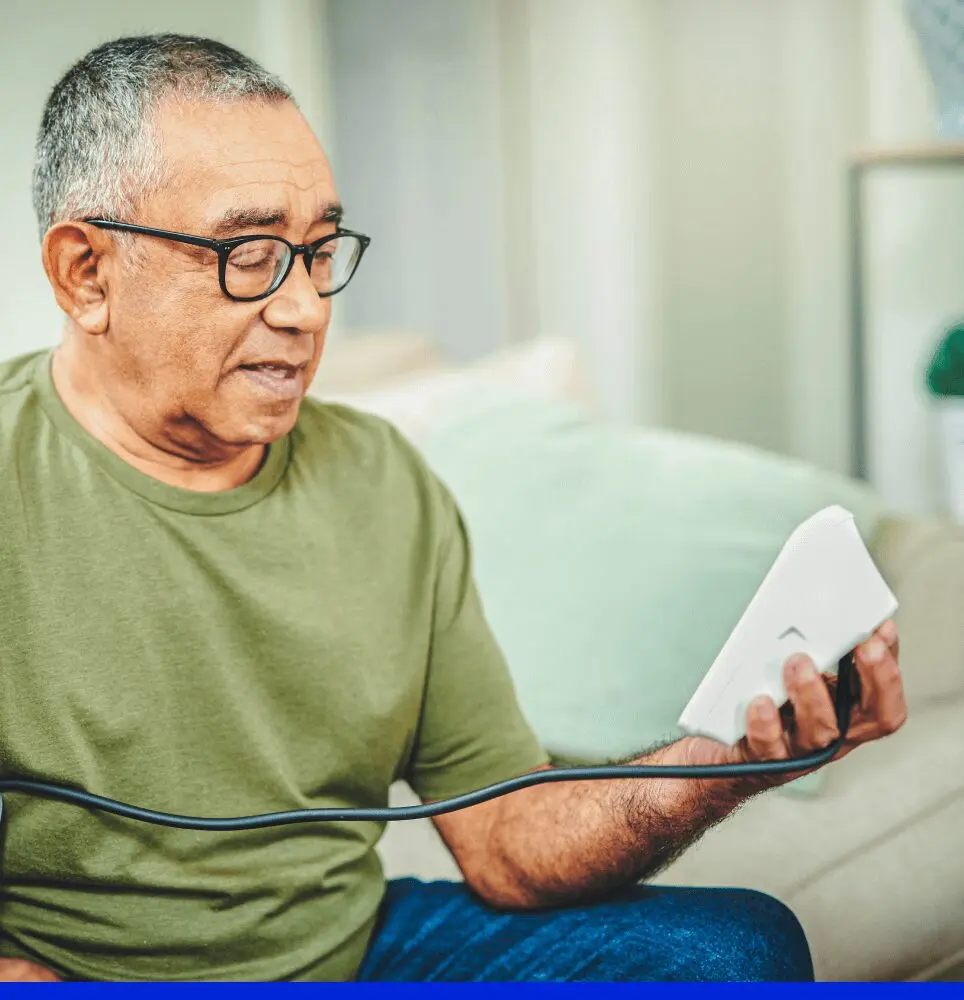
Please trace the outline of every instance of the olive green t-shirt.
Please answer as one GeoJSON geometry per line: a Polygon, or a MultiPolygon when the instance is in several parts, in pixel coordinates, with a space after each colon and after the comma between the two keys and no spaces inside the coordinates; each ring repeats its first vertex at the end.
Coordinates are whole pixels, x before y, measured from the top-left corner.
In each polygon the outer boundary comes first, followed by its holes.
{"type": "MultiPolygon", "coordinates": [[[[63,406],[50,379],[50,353],[41,352],[0,365],[0,774],[57,781],[144,807],[181,814],[227,816],[324,806],[385,807],[391,782],[404,777],[424,800],[462,793],[541,765],[547,758],[523,717],[505,664],[486,622],[473,581],[467,533],[452,497],[392,426],[368,415],[307,399],[292,434],[274,444],[256,477],[237,489],[208,495],[167,486],[133,469],[86,433],[63,406]]],[[[26,956],[69,977],[99,980],[335,980],[353,978],[365,951],[385,886],[375,847],[384,826],[345,821],[226,833],[162,828],[50,801],[7,793],[0,844],[0,956],[26,956]]]]}

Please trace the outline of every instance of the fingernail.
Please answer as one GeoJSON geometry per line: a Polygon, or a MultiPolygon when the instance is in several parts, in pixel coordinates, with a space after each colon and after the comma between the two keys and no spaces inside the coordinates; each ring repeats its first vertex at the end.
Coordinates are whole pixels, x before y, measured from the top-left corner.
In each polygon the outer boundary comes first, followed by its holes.
{"type": "Polygon", "coordinates": [[[896,638],[896,626],[894,622],[890,620],[886,620],[882,625],[878,631],[880,638],[889,645],[893,643],[896,638]]]}
{"type": "Polygon", "coordinates": [[[817,677],[817,672],[811,661],[807,657],[800,655],[796,655],[790,661],[789,666],[793,677],[800,682],[807,682],[811,681],[817,677]]]}
{"type": "Polygon", "coordinates": [[[773,715],[774,708],[770,700],[765,697],[761,697],[754,700],[750,706],[750,711],[755,717],[761,721],[769,721],[773,715]]]}
{"type": "Polygon", "coordinates": [[[883,643],[878,640],[874,639],[868,642],[865,647],[864,657],[866,662],[870,664],[877,664],[881,662],[883,658],[885,650],[883,643]]]}

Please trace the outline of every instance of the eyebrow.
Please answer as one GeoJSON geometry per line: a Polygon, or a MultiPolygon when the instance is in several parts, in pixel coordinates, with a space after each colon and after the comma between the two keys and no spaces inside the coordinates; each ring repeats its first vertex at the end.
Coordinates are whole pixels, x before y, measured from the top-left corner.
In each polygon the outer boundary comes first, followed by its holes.
{"type": "MultiPolygon", "coordinates": [[[[282,209],[249,208],[232,208],[219,217],[210,229],[211,237],[222,238],[247,230],[254,230],[288,224],[288,213],[282,209]]],[[[341,203],[330,203],[324,207],[312,224],[325,223],[339,225],[345,216],[341,203]]]]}

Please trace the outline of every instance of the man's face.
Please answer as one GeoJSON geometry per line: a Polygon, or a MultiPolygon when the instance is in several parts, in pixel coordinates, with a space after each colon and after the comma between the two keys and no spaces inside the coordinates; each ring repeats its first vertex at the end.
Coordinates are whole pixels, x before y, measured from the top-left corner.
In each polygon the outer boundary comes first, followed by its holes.
{"type": "MultiPolygon", "coordinates": [[[[198,457],[274,441],[293,428],[301,402],[318,366],[330,317],[330,299],[319,297],[299,256],[284,284],[268,298],[253,302],[232,302],[220,289],[215,251],[152,237],[137,236],[132,250],[118,246],[118,265],[109,269],[109,325],[99,356],[107,367],[103,380],[114,406],[140,435],[163,448],[198,457]]],[[[126,222],[219,239],[261,233],[282,236],[296,244],[310,243],[334,232],[337,198],[328,161],[306,122],[292,105],[250,101],[219,106],[199,103],[164,105],[157,120],[161,149],[171,179],[126,222]]]]}

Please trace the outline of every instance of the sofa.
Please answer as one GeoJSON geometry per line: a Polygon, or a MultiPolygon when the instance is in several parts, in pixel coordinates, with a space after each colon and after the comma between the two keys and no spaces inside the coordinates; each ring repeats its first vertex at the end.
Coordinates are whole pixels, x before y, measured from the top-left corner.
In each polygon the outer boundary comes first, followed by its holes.
{"type": "MultiPolygon", "coordinates": [[[[893,513],[866,486],[831,476],[812,502],[852,502],[876,563],[896,594],[910,719],[900,733],[856,752],[820,772],[815,787],[803,781],[754,798],[653,879],[655,883],[749,887],[772,894],[793,908],[809,937],[818,979],[858,981],[960,980],[964,971],[964,728],[964,528],[940,517],[912,518],[893,513]]],[[[510,544],[499,547],[503,527],[528,505],[533,487],[523,474],[537,452],[522,453],[515,466],[500,464],[517,434],[499,429],[489,445],[479,426],[492,427],[491,406],[470,423],[474,399],[494,393],[538,407],[577,406],[544,423],[556,461],[545,485],[559,497],[577,493],[587,474],[579,468],[567,476],[565,462],[578,441],[600,432],[584,360],[573,345],[545,340],[512,347],[468,365],[449,365],[421,335],[371,332],[330,343],[313,391],[318,397],[376,412],[397,424],[449,478],[457,500],[466,500],[468,529],[476,544],[482,597],[507,648],[509,665],[533,708],[537,731],[558,758],[579,762],[609,758],[622,746],[605,742],[614,733],[626,742],[635,720],[663,730],[708,663],[700,662],[687,674],[688,659],[702,660],[728,629],[737,604],[722,604],[716,620],[694,618],[664,636],[648,653],[673,662],[677,686],[647,700],[642,684],[634,714],[621,714],[628,689],[619,677],[580,690],[576,673],[547,686],[545,673],[530,684],[521,665],[553,629],[566,595],[538,582],[540,549],[531,547],[528,561],[509,568],[510,544]],[[519,598],[500,596],[499,586],[521,574],[535,638],[527,642],[525,621],[514,610],[519,598]],[[548,745],[582,725],[590,736],[570,754],[548,745]],[[573,715],[588,689],[598,698],[592,715],[573,715]],[[433,436],[445,422],[454,427],[446,452],[433,436]],[[555,601],[555,612],[540,610],[541,597],[555,601]]],[[[642,428],[622,428],[618,448],[637,448],[641,468],[658,470],[641,493],[630,478],[609,476],[609,466],[626,464],[608,438],[598,437],[588,469],[608,483],[610,513],[622,490],[633,499],[632,526],[658,517],[661,528],[638,540],[650,548],[665,535],[669,552],[654,578],[602,579],[628,591],[621,614],[645,618],[662,592],[683,594],[714,573],[713,597],[732,589],[743,603],[786,527],[801,511],[790,503],[783,521],[774,518],[766,540],[747,519],[777,507],[820,472],[731,443],[642,428]],[[742,514],[759,489],[727,499],[728,468],[744,467],[733,483],[769,461],[788,484],[783,494],[764,490],[756,513],[742,514]],[[682,483],[702,481],[692,470],[712,466],[715,492],[680,502],[693,491],[679,488],[667,500],[659,490],[666,477],[686,475],[682,483]],[[710,532],[707,507],[731,519],[710,532]],[[673,546],[696,553],[689,561],[672,558],[673,546]]],[[[459,872],[428,820],[391,824],[378,847],[387,877],[459,878],[459,872]]],[[[626,528],[584,542],[581,558],[611,558],[626,528]]],[[[393,805],[416,801],[401,782],[391,790],[393,805]]],[[[659,662],[645,680],[653,690],[662,690],[659,662]]],[[[544,517],[545,530],[565,531],[563,523],[553,526],[550,503],[544,517]]],[[[582,494],[570,516],[586,513],[582,494]]]]}

